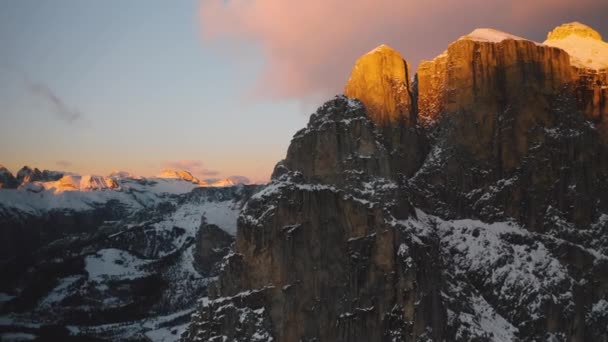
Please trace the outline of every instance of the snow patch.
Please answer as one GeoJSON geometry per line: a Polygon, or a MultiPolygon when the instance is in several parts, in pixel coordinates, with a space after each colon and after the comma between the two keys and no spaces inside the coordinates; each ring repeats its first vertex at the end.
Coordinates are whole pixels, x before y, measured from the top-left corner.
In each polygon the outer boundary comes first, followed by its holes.
{"type": "Polygon", "coordinates": [[[113,248],[99,250],[95,255],[86,256],[85,261],[85,268],[91,280],[100,281],[111,278],[129,279],[130,280],[146,276],[148,273],[142,270],[143,266],[148,262],[140,259],[126,251],[113,248]]]}
{"type": "Polygon", "coordinates": [[[571,64],[577,67],[597,70],[608,68],[608,43],[588,37],[584,37],[577,35],[570,35],[560,39],[550,39],[545,41],[544,44],[550,46],[562,49],[570,55],[570,60],[571,64]]]}
{"type": "Polygon", "coordinates": [[[36,335],[28,333],[15,332],[12,332],[8,333],[2,333],[0,336],[2,342],[25,341],[35,340],[37,337],[36,335]]]}
{"type": "Polygon", "coordinates": [[[489,28],[478,28],[473,31],[467,35],[461,37],[459,40],[471,40],[475,41],[486,42],[499,43],[505,40],[510,39],[515,40],[530,41],[530,40],[520,37],[501,31],[489,28]]]}

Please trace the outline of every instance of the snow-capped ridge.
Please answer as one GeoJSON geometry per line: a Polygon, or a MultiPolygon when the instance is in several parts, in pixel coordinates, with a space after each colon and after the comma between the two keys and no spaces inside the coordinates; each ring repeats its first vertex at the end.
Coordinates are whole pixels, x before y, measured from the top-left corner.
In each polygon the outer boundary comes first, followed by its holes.
{"type": "Polygon", "coordinates": [[[367,53],[365,54],[367,55],[377,53],[387,53],[385,52],[392,53],[399,53],[397,50],[386,44],[381,44],[367,53]]]}
{"type": "MultiPolygon", "coordinates": [[[[110,177],[94,175],[86,175],[82,176],[72,175],[66,175],[56,181],[46,182],[33,182],[25,188],[30,189],[36,185],[42,186],[45,190],[49,190],[53,193],[61,193],[67,191],[86,191],[118,189],[120,188],[119,184],[110,177]]],[[[24,183],[21,187],[25,187],[24,183]]]]}
{"type": "Polygon", "coordinates": [[[603,41],[601,34],[589,26],[586,25],[579,22],[569,22],[571,23],[566,23],[559,26],[550,31],[547,36],[547,40],[555,40],[564,39],[572,35],[584,38],[595,39],[593,40],[603,41]]]}
{"type": "Polygon", "coordinates": [[[470,40],[484,42],[500,43],[501,42],[508,39],[517,40],[527,41],[531,41],[531,40],[517,36],[498,30],[490,28],[477,28],[470,33],[459,38],[458,40],[470,40]]]}
{"type": "Polygon", "coordinates": [[[572,65],[579,68],[599,70],[608,68],[608,43],[604,42],[600,34],[588,26],[577,22],[562,25],[549,32],[547,39],[543,44],[550,46],[559,48],[567,52],[570,56],[570,61],[572,65]]]}
{"type": "Polygon", "coordinates": [[[202,186],[207,186],[208,183],[200,180],[192,175],[189,171],[182,170],[165,169],[156,177],[166,179],[179,179],[194,183],[194,184],[198,184],[202,186]]]}

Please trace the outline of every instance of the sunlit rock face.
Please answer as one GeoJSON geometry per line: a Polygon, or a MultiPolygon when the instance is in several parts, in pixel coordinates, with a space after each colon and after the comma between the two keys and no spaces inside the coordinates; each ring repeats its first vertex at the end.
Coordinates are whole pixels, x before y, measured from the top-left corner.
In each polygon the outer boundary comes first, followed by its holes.
{"type": "Polygon", "coordinates": [[[424,122],[430,125],[437,123],[441,116],[452,116],[456,113],[470,113],[459,128],[467,131],[462,134],[460,143],[468,146],[476,153],[487,156],[494,151],[486,148],[491,145],[498,125],[496,118],[504,113],[514,113],[512,127],[519,132],[513,134],[522,138],[503,143],[503,166],[512,168],[528,147],[524,132],[538,121],[549,123],[547,110],[558,93],[571,79],[571,71],[567,54],[558,49],[547,47],[494,30],[476,30],[449,45],[446,52],[433,61],[423,63],[418,74],[419,112],[424,122]]]}
{"type": "Polygon", "coordinates": [[[120,188],[116,181],[109,177],[90,175],[86,175],[81,177],[80,184],[80,190],[83,191],[92,190],[115,189],[120,188]]]}
{"type": "Polygon", "coordinates": [[[366,54],[357,60],[346,85],[344,92],[347,97],[359,99],[363,102],[373,121],[380,126],[403,124],[407,126],[415,125],[414,106],[414,101],[412,97],[410,81],[411,77],[408,64],[398,52],[385,44],[380,46],[366,54]]]}
{"type": "Polygon", "coordinates": [[[394,178],[400,175],[411,176],[421,164],[424,158],[426,139],[423,134],[418,128],[416,121],[416,100],[408,64],[398,52],[386,45],[381,45],[358,59],[345,86],[345,94],[348,98],[361,100],[368,116],[382,134],[378,139],[385,147],[389,163],[390,173],[394,178]]]}
{"type": "Polygon", "coordinates": [[[418,196],[419,205],[446,216],[465,217],[473,215],[490,221],[510,217],[533,230],[549,229],[556,216],[550,213],[556,209],[560,216],[580,226],[588,225],[597,217],[600,207],[605,206],[602,192],[606,187],[606,145],[600,143],[603,131],[586,120],[589,116],[581,108],[594,105],[589,96],[580,96],[578,69],[572,66],[569,54],[562,49],[540,44],[496,30],[478,29],[449,45],[448,49],[434,60],[422,64],[418,73],[419,115],[436,139],[429,158],[410,181],[418,196]]]}

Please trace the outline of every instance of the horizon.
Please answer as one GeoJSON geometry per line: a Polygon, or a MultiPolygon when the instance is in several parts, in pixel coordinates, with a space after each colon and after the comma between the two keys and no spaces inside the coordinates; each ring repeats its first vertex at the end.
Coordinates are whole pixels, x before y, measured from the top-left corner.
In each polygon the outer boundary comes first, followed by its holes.
{"type": "Polygon", "coordinates": [[[275,0],[250,2],[188,1],[168,5],[161,1],[100,4],[66,0],[50,3],[31,1],[0,5],[0,40],[5,47],[0,55],[0,109],[6,124],[0,127],[1,163],[15,174],[22,166],[82,174],[107,175],[113,170],[122,170],[146,177],[154,176],[166,168],[187,170],[200,179],[220,179],[236,176],[246,177],[254,183],[267,182],[276,163],[284,158],[292,136],[307,123],[309,115],[326,100],[340,93],[356,58],[382,44],[393,46],[415,69],[421,60],[434,58],[451,42],[479,27],[490,27],[542,43],[550,30],[563,23],[577,21],[596,29],[606,40],[608,24],[603,17],[608,5],[600,1],[582,0],[575,9],[565,1],[532,1],[525,3],[489,4],[468,0],[457,5],[433,0],[426,7],[410,0],[396,6],[388,1],[366,2],[351,5],[353,12],[337,19],[345,1],[314,2],[287,5],[275,0]],[[340,21],[333,27],[320,25],[331,18],[340,21]],[[498,18],[487,14],[502,9],[504,15],[498,18]],[[362,28],[357,23],[363,20],[370,24],[362,28]],[[282,14],[280,19],[273,15],[278,11],[282,14]]]}
{"type": "Polygon", "coordinates": [[[232,175],[224,177],[211,176],[203,176],[207,178],[200,178],[196,176],[189,170],[177,168],[165,168],[159,169],[159,171],[153,174],[138,174],[125,170],[115,169],[105,174],[95,173],[81,173],[66,169],[61,169],[57,168],[53,169],[48,169],[30,165],[23,165],[20,167],[12,169],[1,163],[0,164],[0,169],[3,168],[7,169],[12,175],[16,177],[18,172],[22,169],[27,167],[33,170],[37,169],[41,172],[48,171],[61,173],[65,176],[95,176],[108,177],[114,174],[126,172],[130,176],[148,178],[170,178],[162,175],[163,172],[168,171],[186,171],[201,181],[208,182],[212,182],[226,180],[231,180],[238,184],[266,184],[267,181],[252,180],[244,176],[232,175]]]}

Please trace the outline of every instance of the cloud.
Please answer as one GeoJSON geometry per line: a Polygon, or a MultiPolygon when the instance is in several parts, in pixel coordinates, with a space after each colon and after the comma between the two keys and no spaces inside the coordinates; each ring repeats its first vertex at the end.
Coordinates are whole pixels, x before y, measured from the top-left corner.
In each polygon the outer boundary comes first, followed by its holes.
{"type": "MultiPolygon", "coordinates": [[[[608,3],[604,0],[578,0],[574,6],[571,0],[516,0],[508,1],[462,0],[457,1],[433,0],[424,1],[414,0],[319,0],[297,1],[273,0],[200,0],[199,19],[203,40],[231,40],[238,46],[240,41],[253,42],[259,46],[267,62],[254,91],[263,97],[305,99],[310,97],[329,96],[341,92],[356,58],[382,43],[389,44],[401,52],[406,60],[415,66],[423,59],[430,59],[445,49],[450,42],[478,27],[492,27],[541,41],[549,30],[564,22],[578,20],[604,30],[608,29],[608,24],[603,17],[608,11],[608,3]]],[[[248,57],[247,52],[236,56],[248,57]]]]}
{"type": "Polygon", "coordinates": [[[66,168],[72,166],[72,163],[66,160],[58,160],[57,162],[56,160],[56,165],[60,166],[58,167],[66,168]]]}
{"type": "Polygon", "coordinates": [[[26,81],[28,89],[35,95],[43,99],[57,118],[68,123],[72,123],[83,118],[82,112],[78,109],[69,105],[60,97],[46,84],[39,82],[33,83],[35,82],[26,81]]]}
{"type": "Polygon", "coordinates": [[[161,164],[165,168],[190,171],[189,172],[198,177],[209,176],[215,176],[219,174],[219,171],[213,170],[206,168],[202,162],[197,160],[177,160],[175,161],[166,161],[161,164]]]}
{"type": "Polygon", "coordinates": [[[251,181],[248,177],[237,175],[232,175],[234,176],[230,176],[227,178],[236,184],[250,184],[251,182],[251,181]]]}

